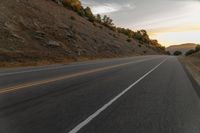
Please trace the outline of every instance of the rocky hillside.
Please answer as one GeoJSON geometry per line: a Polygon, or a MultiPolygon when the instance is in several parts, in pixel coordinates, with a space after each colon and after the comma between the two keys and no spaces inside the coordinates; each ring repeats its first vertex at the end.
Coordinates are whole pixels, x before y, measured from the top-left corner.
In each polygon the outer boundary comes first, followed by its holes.
{"type": "Polygon", "coordinates": [[[166,50],[170,52],[172,54],[176,51],[180,51],[184,54],[183,55],[188,51],[194,49],[196,49],[194,48],[198,45],[197,44],[191,43],[185,43],[187,44],[174,45],[167,47],[166,50]]]}
{"type": "Polygon", "coordinates": [[[131,56],[134,55],[159,54],[164,51],[158,49],[154,46],[146,44],[141,44],[136,40],[128,38],[126,35],[113,31],[106,27],[98,23],[88,21],[86,18],[82,17],[75,12],[64,7],[51,0],[4,0],[0,2],[0,66],[21,64],[28,65],[64,62],[72,61],[76,61],[80,59],[89,59],[113,57],[131,56]]]}

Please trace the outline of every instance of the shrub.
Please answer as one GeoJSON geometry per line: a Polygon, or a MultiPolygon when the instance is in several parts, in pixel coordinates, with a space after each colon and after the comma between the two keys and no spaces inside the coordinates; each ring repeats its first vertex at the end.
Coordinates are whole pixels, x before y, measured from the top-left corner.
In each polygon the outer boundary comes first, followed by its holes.
{"type": "Polygon", "coordinates": [[[77,12],[81,10],[82,6],[80,1],[78,0],[63,0],[62,2],[64,6],[70,8],[75,11],[77,11],[77,12]]]}
{"type": "Polygon", "coordinates": [[[71,16],[70,18],[71,20],[75,20],[77,19],[73,16],[71,16]]]}
{"type": "Polygon", "coordinates": [[[132,41],[129,37],[127,40],[127,42],[131,42],[132,41]]]}
{"type": "Polygon", "coordinates": [[[97,22],[100,23],[102,22],[101,15],[99,14],[97,14],[96,19],[97,22]]]}
{"type": "Polygon", "coordinates": [[[200,50],[200,45],[197,45],[195,49],[196,52],[199,52],[200,50]]]}
{"type": "Polygon", "coordinates": [[[175,56],[179,56],[183,54],[182,53],[181,51],[175,51],[174,54],[175,56]]]}
{"type": "Polygon", "coordinates": [[[78,14],[83,17],[84,15],[85,17],[85,12],[83,8],[82,8],[78,11],[77,12],[78,14]]]}
{"type": "Polygon", "coordinates": [[[188,56],[196,52],[195,51],[195,50],[192,49],[188,51],[185,53],[185,56],[188,56]]]}
{"type": "Polygon", "coordinates": [[[186,52],[185,56],[187,56],[191,55],[200,51],[200,45],[197,45],[194,51],[194,49],[193,49],[186,52]]]}
{"type": "Polygon", "coordinates": [[[110,27],[114,26],[113,21],[111,18],[106,15],[105,14],[102,20],[102,22],[105,26],[110,27]]]}
{"type": "Polygon", "coordinates": [[[90,22],[94,22],[95,20],[95,18],[90,8],[88,7],[87,7],[84,9],[85,15],[88,19],[90,22]]]}
{"type": "Polygon", "coordinates": [[[88,20],[93,23],[95,22],[95,18],[93,17],[89,17],[88,20]]]}

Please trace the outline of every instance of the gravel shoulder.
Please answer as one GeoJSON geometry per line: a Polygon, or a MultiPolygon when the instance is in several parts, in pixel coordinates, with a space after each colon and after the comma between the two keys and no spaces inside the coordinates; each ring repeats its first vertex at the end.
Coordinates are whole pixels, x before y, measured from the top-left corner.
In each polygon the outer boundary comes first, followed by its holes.
{"type": "Polygon", "coordinates": [[[180,62],[183,63],[188,71],[197,83],[200,85],[200,59],[196,57],[179,57],[180,62]]]}

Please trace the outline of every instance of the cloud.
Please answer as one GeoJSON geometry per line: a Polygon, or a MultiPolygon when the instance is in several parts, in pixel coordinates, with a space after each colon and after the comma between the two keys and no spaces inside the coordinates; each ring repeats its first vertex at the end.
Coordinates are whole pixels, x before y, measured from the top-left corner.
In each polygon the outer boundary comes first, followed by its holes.
{"type": "Polygon", "coordinates": [[[107,14],[121,11],[134,9],[135,7],[136,6],[130,3],[123,3],[123,4],[115,2],[108,2],[88,0],[82,0],[82,2],[85,7],[88,6],[89,6],[94,14],[107,14]]]}
{"type": "Polygon", "coordinates": [[[100,5],[91,7],[92,10],[94,14],[103,14],[115,12],[120,10],[120,7],[115,5],[106,4],[104,5],[100,5]]]}

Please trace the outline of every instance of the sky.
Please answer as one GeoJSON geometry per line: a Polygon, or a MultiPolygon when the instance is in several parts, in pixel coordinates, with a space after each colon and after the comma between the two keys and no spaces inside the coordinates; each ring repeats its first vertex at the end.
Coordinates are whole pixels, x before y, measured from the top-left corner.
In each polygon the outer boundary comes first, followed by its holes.
{"type": "Polygon", "coordinates": [[[120,27],[129,28],[135,31],[136,30],[144,29],[148,31],[149,34],[152,39],[157,39],[161,44],[165,46],[181,44],[186,43],[200,43],[200,0],[80,0],[84,6],[90,6],[94,14],[99,14],[103,15],[106,14],[114,20],[115,25],[120,27]]]}

